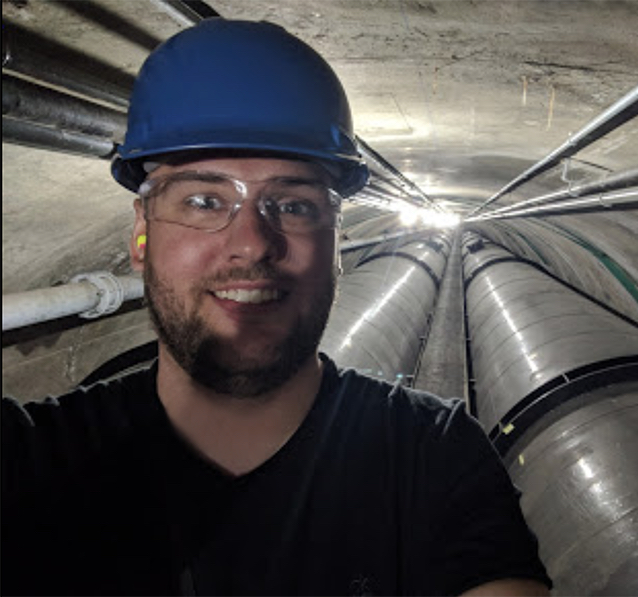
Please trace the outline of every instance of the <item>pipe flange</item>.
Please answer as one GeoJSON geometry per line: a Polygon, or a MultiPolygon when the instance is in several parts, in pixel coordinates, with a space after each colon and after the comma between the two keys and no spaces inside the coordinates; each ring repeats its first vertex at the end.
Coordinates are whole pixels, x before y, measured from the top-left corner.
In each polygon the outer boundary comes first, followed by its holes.
{"type": "Polygon", "coordinates": [[[71,279],[71,282],[82,282],[87,281],[96,287],[99,300],[98,304],[92,308],[79,314],[81,318],[91,319],[112,313],[118,309],[122,304],[124,300],[124,289],[119,279],[108,271],[100,271],[83,274],[78,274],[71,279]]]}

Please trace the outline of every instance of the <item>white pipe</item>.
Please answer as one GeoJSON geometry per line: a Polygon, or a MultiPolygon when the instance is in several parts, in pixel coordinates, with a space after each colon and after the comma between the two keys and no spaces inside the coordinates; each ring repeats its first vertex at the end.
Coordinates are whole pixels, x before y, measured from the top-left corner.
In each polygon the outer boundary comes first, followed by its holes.
{"type": "Polygon", "coordinates": [[[141,298],[143,294],[143,283],[141,279],[133,276],[117,277],[107,272],[93,272],[77,276],[68,284],[61,286],[22,292],[3,296],[2,319],[2,327],[4,331],[72,315],[78,315],[85,318],[94,318],[114,312],[126,301],[141,298]]]}

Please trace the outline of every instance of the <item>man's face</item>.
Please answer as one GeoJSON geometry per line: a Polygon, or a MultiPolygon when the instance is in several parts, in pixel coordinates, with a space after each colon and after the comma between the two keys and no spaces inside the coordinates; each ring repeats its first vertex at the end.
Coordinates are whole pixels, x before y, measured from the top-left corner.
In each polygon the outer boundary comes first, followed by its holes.
{"type": "MultiPolygon", "coordinates": [[[[242,207],[224,229],[212,232],[146,217],[141,202],[136,203],[135,235],[147,234],[147,242],[143,256],[133,254],[133,264],[144,271],[148,306],[162,343],[170,355],[194,380],[217,392],[241,396],[255,396],[276,387],[288,379],[315,353],[334,298],[336,238],[335,229],[322,228],[308,232],[285,233],[272,227],[259,211],[258,201],[274,180],[300,179],[328,184],[327,175],[318,167],[304,162],[265,158],[217,158],[175,166],[163,165],[149,176],[152,181],[190,176],[189,172],[204,173],[204,178],[217,174],[246,182],[223,189],[225,195],[243,197],[242,207]]],[[[147,209],[153,213],[152,202],[164,200],[161,193],[147,200],[147,209]]]]}

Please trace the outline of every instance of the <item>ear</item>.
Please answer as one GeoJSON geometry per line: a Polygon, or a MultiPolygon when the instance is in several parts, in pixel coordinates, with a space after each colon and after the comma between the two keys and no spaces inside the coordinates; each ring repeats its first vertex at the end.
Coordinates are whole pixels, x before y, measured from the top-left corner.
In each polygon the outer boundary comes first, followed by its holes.
{"type": "Polygon", "coordinates": [[[132,235],[129,247],[132,268],[134,271],[141,272],[144,270],[144,261],[146,249],[146,243],[147,223],[144,214],[144,208],[141,200],[138,198],[134,201],[135,219],[132,235]]]}

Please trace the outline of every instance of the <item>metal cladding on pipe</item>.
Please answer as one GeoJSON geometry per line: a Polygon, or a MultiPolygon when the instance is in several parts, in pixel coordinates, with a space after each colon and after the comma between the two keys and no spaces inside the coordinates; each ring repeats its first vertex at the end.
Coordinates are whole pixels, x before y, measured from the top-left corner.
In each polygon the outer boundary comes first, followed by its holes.
{"type": "Polygon", "coordinates": [[[340,280],[338,294],[320,348],[336,360],[340,366],[356,368],[390,381],[402,381],[412,375],[416,366],[423,338],[428,326],[428,319],[434,304],[440,279],[443,273],[447,256],[444,243],[436,243],[425,235],[419,240],[413,240],[399,247],[394,243],[385,243],[381,246],[350,274],[340,280]]]}
{"type": "Polygon", "coordinates": [[[513,446],[505,459],[512,480],[522,491],[521,505],[527,521],[539,538],[541,556],[554,583],[553,595],[638,595],[638,451],[638,381],[613,384],[581,394],[546,416],[513,446]]]}
{"type": "Polygon", "coordinates": [[[614,364],[638,356],[638,328],[562,284],[527,262],[512,260],[507,251],[485,244],[490,248],[471,252],[465,249],[464,266],[466,281],[466,307],[473,373],[475,380],[476,408],[479,419],[493,438],[502,433],[510,433],[525,403],[549,385],[568,379],[569,375],[586,367],[613,368],[614,364]]]}

